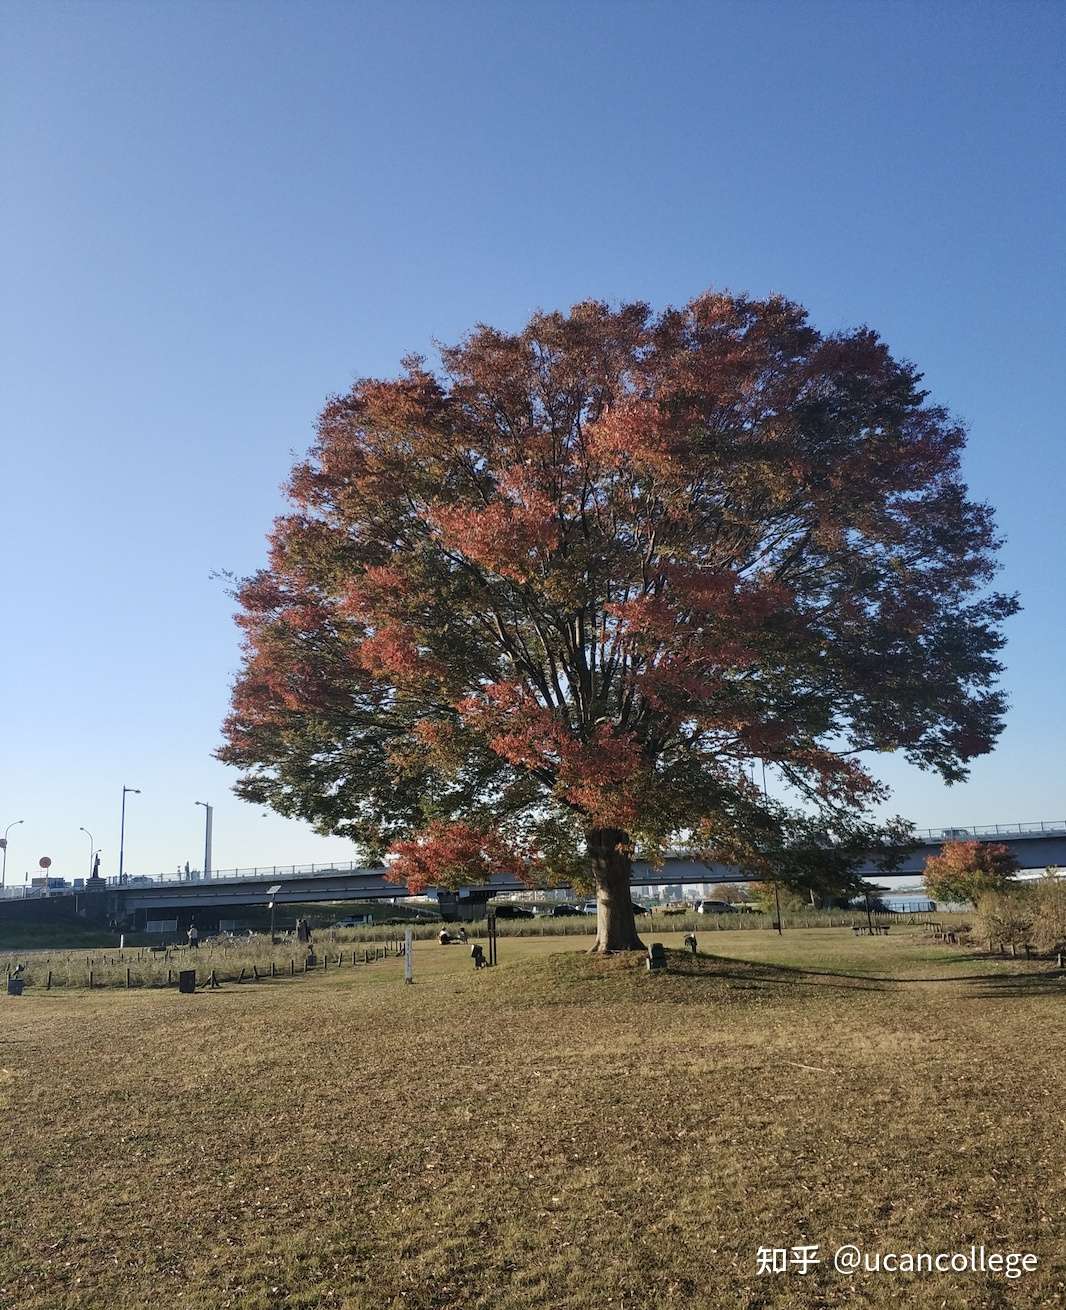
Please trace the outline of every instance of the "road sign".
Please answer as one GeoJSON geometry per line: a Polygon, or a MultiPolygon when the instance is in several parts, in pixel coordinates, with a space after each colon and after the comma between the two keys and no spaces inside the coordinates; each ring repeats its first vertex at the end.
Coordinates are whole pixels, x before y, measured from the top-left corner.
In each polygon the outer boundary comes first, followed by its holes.
{"type": "Polygon", "coordinates": [[[51,866],[52,862],[51,858],[47,856],[42,856],[39,861],[39,866],[43,869],[47,869],[51,866]]]}

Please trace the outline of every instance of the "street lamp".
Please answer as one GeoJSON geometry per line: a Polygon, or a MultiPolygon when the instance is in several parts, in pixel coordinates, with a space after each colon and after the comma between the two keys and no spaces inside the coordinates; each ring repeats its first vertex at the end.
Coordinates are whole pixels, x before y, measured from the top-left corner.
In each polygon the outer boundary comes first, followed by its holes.
{"type": "Polygon", "coordinates": [[[10,824],[5,828],[3,837],[0,841],[0,848],[3,852],[2,861],[2,872],[0,872],[0,889],[6,888],[6,865],[8,841],[7,835],[14,826],[24,823],[23,819],[10,824]]]}
{"type": "Polygon", "coordinates": [[[282,889],[282,884],[271,885],[267,890],[267,893],[270,898],[268,902],[268,907],[270,911],[270,931],[271,945],[276,944],[275,927],[275,899],[277,895],[282,889]]]}
{"type": "Polygon", "coordinates": [[[140,789],[131,788],[123,785],[122,790],[122,799],[120,833],[120,852],[118,876],[120,885],[124,883],[124,830],[126,795],[129,793],[136,794],[140,794],[140,789]]]}
{"type": "Polygon", "coordinates": [[[90,841],[89,874],[90,878],[92,875],[93,858],[95,851],[93,836],[89,830],[82,826],[79,826],[79,830],[89,835],[90,841]]]}
{"type": "Polygon", "coordinates": [[[203,871],[204,880],[210,879],[211,875],[213,806],[208,803],[197,801],[194,805],[205,807],[205,849],[203,871]]]}

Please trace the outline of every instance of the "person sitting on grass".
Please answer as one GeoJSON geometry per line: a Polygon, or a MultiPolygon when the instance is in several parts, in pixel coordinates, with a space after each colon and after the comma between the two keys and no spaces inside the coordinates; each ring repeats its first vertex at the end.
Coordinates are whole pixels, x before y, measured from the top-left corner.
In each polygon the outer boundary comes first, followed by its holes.
{"type": "Polygon", "coordinates": [[[488,965],[484,955],[483,947],[478,943],[474,943],[471,947],[470,952],[476,971],[488,965]]]}
{"type": "Polygon", "coordinates": [[[442,928],[438,935],[439,944],[443,946],[450,944],[451,938],[447,930],[442,928]]]}

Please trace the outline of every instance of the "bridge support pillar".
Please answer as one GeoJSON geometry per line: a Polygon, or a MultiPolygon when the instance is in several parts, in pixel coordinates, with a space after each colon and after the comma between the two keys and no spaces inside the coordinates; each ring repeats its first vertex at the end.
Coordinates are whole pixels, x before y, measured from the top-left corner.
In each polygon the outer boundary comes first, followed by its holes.
{"type": "Polygon", "coordinates": [[[489,899],[495,894],[493,890],[488,888],[464,889],[465,894],[461,895],[455,892],[446,890],[437,890],[437,900],[443,922],[470,922],[484,917],[489,899]]]}

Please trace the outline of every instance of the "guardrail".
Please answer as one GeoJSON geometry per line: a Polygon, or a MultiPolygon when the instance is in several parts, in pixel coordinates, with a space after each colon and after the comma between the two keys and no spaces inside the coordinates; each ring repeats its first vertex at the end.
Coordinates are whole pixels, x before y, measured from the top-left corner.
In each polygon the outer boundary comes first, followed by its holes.
{"type": "Polygon", "coordinates": [[[1030,823],[958,826],[935,829],[915,830],[915,836],[920,839],[937,841],[987,839],[998,837],[1032,837],[1066,835],[1066,820],[1060,821],[1038,821],[1030,823]]]}

